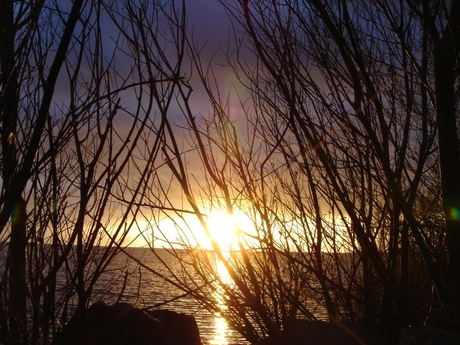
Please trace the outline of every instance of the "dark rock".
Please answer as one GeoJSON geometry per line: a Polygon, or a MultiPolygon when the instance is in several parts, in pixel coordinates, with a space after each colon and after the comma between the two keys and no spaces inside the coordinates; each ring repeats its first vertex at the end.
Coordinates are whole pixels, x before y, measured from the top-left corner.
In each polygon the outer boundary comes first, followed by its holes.
{"type": "Polygon", "coordinates": [[[144,311],[126,303],[120,303],[108,306],[101,302],[90,307],[87,314],[87,323],[81,327],[78,319],[73,319],[64,327],[53,343],[55,345],[78,345],[82,344],[93,345],[187,345],[201,345],[199,331],[195,319],[191,316],[166,310],[144,311]]]}
{"type": "Polygon", "coordinates": [[[426,327],[410,327],[402,330],[399,341],[399,345],[453,345],[460,344],[460,334],[453,332],[434,328],[426,327]]]}
{"type": "Polygon", "coordinates": [[[264,341],[263,344],[280,343],[294,345],[386,345],[387,343],[377,337],[373,332],[361,325],[350,321],[333,322],[298,320],[292,320],[286,327],[281,337],[281,341],[274,342],[264,341]]]}

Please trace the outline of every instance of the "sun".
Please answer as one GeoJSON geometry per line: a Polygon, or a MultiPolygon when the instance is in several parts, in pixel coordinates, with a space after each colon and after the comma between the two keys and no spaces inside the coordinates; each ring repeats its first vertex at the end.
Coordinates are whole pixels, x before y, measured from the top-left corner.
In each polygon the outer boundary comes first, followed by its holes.
{"type": "Polygon", "coordinates": [[[225,212],[211,212],[207,218],[207,221],[206,221],[209,232],[209,237],[211,241],[215,241],[222,250],[237,250],[239,247],[238,243],[237,228],[237,224],[232,216],[225,212]]]}

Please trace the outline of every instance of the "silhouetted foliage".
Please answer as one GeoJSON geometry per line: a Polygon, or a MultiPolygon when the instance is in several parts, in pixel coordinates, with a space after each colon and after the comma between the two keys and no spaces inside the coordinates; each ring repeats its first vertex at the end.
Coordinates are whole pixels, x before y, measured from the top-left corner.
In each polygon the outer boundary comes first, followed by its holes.
{"type": "MultiPolygon", "coordinates": [[[[13,344],[48,344],[57,331],[75,314],[84,324],[87,306],[93,299],[94,287],[116,254],[146,234],[142,223],[155,217],[142,210],[155,208],[159,215],[167,197],[159,185],[161,173],[160,152],[171,132],[166,115],[169,111],[178,85],[186,82],[179,73],[185,48],[181,36],[186,23],[182,10],[172,2],[146,1],[134,3],[127,1],[84,1],[62,2],[49,0],[28,2],[9,0],[0,0],[0,60],[1,66],[0,107],[2,150],[1,160],[0,231],[1,250],[0,311],[0,341],[13,344]]],[[[107,287],[109,293],[122,295],[123,284],[107,287]]],[[[84,332],[80,332],[84,344],[84,332]]]]}
{"type": "MultiPolygon", "coordinates": [[[[455,215],[459,208],[459,58],[460,6],[458,2],[368,1],[231,1],[221,0],[234,24],[235,49],[227,51],[227,62],[249,95],[248,100],[239,87],[240,120],[233,117],[231,107],[239,101],[223,97],[216,84],[212,68],[194,60],[213,107],[211,118],[197,119],[189,113],[191,135],[203,163],[206,182],[201,182],[199,191],[189,188],[190,177],[176,169],[176,176],[192,205],[199,211],[200,199],[211,200],[211,208],[223,209],[235,215],[242,213],[253,222],[239,225],[240,253],[228,256],[218,242],[213,243],[216,257],[225,267],[232,281],[223,280],[215,265],[191,264],[197,273],[186,286],[206,286],[201,290],[191,291],[197,298],[226,316],[234,327],[254,343],[268,335],[276,341],[294,318],[316,319],[320,313],[315,308],[324,308],[323,318],[363,319],[385,330],[385,336],[393,341],[401,329],[409,325],[438,325],[458,329],[459,305],[459,218],[455,215]]],[[[196,253],[194,242],[185,241],[183,246],[196,253]]],[[[199,216],[203,227],[208,231],[205,217],[199,216]]]]}

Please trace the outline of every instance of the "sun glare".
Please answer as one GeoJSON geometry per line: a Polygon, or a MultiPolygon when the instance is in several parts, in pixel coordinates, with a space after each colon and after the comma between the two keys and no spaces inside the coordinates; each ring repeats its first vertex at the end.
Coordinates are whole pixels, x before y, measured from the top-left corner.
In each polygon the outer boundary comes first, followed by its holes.
{"type": "Polygon", "coordinates": [[[229,214],[225,213],[216,212],[212,212],[207,219],[207,225],[209,230],[209,234],[210,240],[214,240],[218,244],[221,249],[226,250],[238,250],[238,242],[236,230],[236,225],[234,220],[229,214]]]}

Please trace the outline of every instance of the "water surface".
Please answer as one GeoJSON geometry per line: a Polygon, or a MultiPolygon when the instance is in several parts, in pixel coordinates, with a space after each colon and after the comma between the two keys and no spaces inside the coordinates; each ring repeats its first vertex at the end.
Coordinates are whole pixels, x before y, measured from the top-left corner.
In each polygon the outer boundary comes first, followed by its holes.
{"type": "MultiPolygon", "coordinates": [[[[141,308],[160,308],[188,314],[194,316],[197,322],[203,344],[212,345],[244,345],[249,343],[238,333],[230,329],[224,319],[218,315],[214,315],[206,310],[195,300],[160,277],[139,266],[133,262],[123,253],[115,257],[108,270],[101,278],[96,289],[94,298],[103,300],[108,304],[117,302],[122,291],[122,301],[134,304],[141,308]]],[[[140,248],[129,248],[129,254],[138,259],[146,266],[150,267],[167,277],[171,275],[161,263],[161,259],[174,270],[179,268],[178,260],[163,249],[156,249],[156,253],[160,258],[158,258],[148,250],[140,248]]]]}

